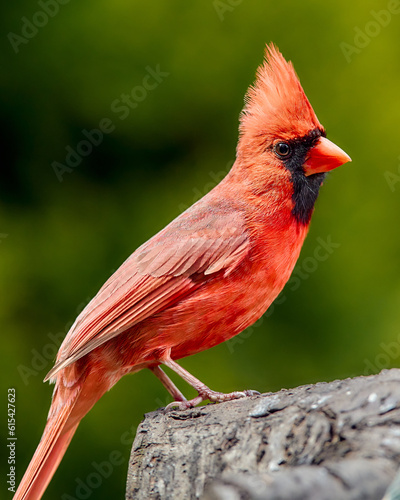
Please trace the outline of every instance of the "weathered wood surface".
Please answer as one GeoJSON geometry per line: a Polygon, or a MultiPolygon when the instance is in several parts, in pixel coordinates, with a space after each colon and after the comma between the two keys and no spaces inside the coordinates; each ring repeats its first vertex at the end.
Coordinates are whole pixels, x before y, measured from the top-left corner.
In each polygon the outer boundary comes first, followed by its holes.
{"type": "Polygon", "coordinates": [[[169,499],[238,500],[242,499],[295,500],[381,500],[400,464],[400,369],[384,370],[378,375],[310,385],[221,404],[205,406],[183,411],[168,411],[160,410],[147,414],[139,428],[132,449],[127,480],[127,500],[169,499]]]}

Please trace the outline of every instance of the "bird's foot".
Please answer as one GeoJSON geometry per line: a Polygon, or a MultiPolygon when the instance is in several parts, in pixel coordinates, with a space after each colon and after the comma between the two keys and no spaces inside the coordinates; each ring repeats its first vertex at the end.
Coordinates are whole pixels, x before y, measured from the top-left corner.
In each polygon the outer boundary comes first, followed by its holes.
{"type": "Polygon", "coordinates": [[[177,409],[182,410],[193,408],[202,402],[206,400],[215,403],[223,402],[261,394],[257,391],[253,390],[237,391],[229,393],[223,393],[214,391],[206,387],[198,393],[200,394],[191,400],[185,401],[175,401],[167,405],[165,409],[167,411],[173,408],[177,409]]]}

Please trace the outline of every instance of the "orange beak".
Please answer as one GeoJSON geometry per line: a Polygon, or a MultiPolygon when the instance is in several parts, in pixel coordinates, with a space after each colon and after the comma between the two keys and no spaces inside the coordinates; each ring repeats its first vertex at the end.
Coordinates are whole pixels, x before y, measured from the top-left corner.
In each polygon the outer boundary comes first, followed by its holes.
{"type": "Polygon", "coordinates": [[[312,175],[318,173],[327,172],[343,164],[351,161],[351,158],[340,148],[332,142],[324,137],[320,137],[316,145],[311,148],[308,156],[304,164],[304,171],[306,176],[312,175]]]}

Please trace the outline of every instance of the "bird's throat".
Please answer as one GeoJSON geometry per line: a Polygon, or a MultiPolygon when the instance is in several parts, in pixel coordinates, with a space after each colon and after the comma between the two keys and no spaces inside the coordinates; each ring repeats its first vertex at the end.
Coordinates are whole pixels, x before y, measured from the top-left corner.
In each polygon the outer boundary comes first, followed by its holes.
{"type": "Polygon", "coordinates": [[[291,178],[293,186],[293,193],[292,198],[294,205],[292,212],[293,215],[300,224],[309,224],[313,212],[314,206],[318,196],[321,185],[326,175],[325,173],[319,173],[306,177],[301,170],[291,171],[291,178]]]}

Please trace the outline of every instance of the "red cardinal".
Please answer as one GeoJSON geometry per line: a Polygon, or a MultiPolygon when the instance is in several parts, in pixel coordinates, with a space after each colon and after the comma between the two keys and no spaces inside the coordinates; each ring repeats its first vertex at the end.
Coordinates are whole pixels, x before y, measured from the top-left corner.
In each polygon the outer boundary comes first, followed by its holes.
{"type": "Polygon", "coordinates": [[[43,436],[13,499],[40,499],[81,420],[101,396],[124,375],[148,368],[157,376],[181,408],[189,408],[205,400],[219,402],[250,395],[253,391],[224,394],[213,391],[177,364],[175,360],[208,349],[236,335],[255,322],[268,308],[287,282],[299,255],[325,173],[351,160],[348,155],[328,139],[302,88],[291,63],[286,62],[274,45],[267,46],[265,63],[259,68],[255,85],[249,89],[240,121],[240,133],[235,164],[220,184],[132,254],[104,285],[76,320],[60,348],[55,366],[46,377],[56,384],[43,436]],[[168,366],[197,390],[199,396],[188,402],[160,366],[168,366]]]}

